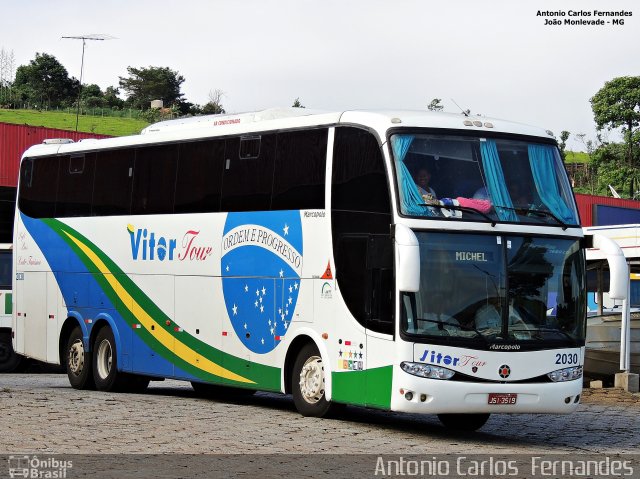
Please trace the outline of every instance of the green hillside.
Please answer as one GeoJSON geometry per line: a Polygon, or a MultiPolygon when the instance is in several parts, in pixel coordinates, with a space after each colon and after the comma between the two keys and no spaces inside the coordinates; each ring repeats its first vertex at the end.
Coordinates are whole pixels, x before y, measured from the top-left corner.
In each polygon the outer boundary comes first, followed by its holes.
{"type": "Polygon", "coordinates": [[[589,156],[586,152],[582,152],[578,151],[578,152],[567,150],[565,159],[567,163],[589,163],[589,156]]]}
{"type": "MultiPolygon", "coordinates": [[[[75,131],[76,119],[76,115],[64,112],[50,111],[20,110],[14,110],[0,109],[0,122],[37,126],[66,130],[75,131]]],[[[80,115],[78,125],[78,131],[99,134],[115,136],[124,136],[140,133],[138,132],[149,124],[143,120],[132,118],[124,118],[105,116],[96,116],[80,115]]]]}

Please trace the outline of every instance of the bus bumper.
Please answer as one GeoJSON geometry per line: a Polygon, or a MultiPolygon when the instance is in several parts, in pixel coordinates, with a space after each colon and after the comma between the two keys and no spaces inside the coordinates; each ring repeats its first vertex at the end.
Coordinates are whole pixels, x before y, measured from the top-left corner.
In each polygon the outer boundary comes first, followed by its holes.
{"type": "Polygon", "coordinates": [[[420,378],[406,373],[398,368],[395,372],[391,401],[391,409],[395,411],[418,413],[542,413],[564,414],[574,412],[579,405],[582,388],[582,379],[553,383],[480,383],[420,378]],[[516,395],[514,404],[489,404],[489,397],[492,393],[516,395]]]}

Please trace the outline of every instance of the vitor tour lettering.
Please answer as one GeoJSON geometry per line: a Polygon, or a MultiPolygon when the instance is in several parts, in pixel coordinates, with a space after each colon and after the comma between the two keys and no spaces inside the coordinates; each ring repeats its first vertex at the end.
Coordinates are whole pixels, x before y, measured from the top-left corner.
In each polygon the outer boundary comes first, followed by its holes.
{"type": "Polygon", "coordinates": [[[441,364],[454,366],[459,365],[460,358],[448,355],[444,355],[439,352],[431,350],[431,351],[425,349],[423,354],[419,361],[434,364],[441,364]]]}
{"type": "Polygon", "coordinates": [[[126,227],[130,237],[132,259],[136,261],[140,260],[145,261],[172,261],[176,259],[180,261],[188,260],[191,261],[203,261],[212,255],[214,249],[210,246],[202,245],[197,242],[201,231],[189,230],[184,233],[180,246],[182,248],[178,251],[178,241],[174,238],[168,238],[146,228],[136,228],[130,224],[126,227]]]}

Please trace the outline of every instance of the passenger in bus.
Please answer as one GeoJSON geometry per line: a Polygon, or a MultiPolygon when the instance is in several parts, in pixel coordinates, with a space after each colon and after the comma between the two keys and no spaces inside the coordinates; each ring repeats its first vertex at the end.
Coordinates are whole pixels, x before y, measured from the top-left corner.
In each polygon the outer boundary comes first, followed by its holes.
{"type": "Polygon", "coordinates": [[[425,204],[432,204],[437,203],[437,196],[434,190],[430,185],[431,175],[430,171],[425,167],[421,167],[418,171],[416,178],[416,184],[418,188],[419,194],[423,197],[425,204]]]}

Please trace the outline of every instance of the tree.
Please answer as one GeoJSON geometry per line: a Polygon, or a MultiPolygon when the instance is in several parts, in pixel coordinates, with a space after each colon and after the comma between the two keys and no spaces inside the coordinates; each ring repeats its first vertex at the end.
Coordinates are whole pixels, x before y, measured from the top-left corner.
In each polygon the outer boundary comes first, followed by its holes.
{"type": "Polygon", "coordinates": [[[570,132],[565,130],[562,130],[560,136],[560,141],[559,145],[561,157],[563,162],[565,161],[566,157],[565,148],[566,150],[566,142],[570,136],[570,132]]]}
{"type": "Polygon", "coordinates": [[[201,109],[201,114],[224,114],[225,110],[221,102],[222,96],[224,96],[224,92],[219,89],[209,91],[209,100],[201,109]]]}
{"type": "Polygon", "coordinates": [[[171,107],[182,102],[183,95],[180,90],[182,84],[185,80],[183,76],[167,67],[155,67],[151,66],[146,68],[127,67],[128,77],[119,77],[119,86],[127,93],[127,103],[134,108],[143,109],[148,109],[152,100],[163,100],[165,107],[171,107]]]}
{"type": "Polygon", "coordinates": [[[12,86],[15,69],[15,58],[13,50],[7,53],[4,48],[0,48],[0,105],[6,104],[10,104],[12,99],[12,86]]]}
{"type": "Polygon", "coordinates": [[[622,128],[627,148],[626,153],[627,161],[630,166],[634,166],[633,144],[640,124],[640,76],[632,77],[627,76],[615,78],[607,82],[590,100],[594,117],[598,130],[605,128],[609,129],[622,128]]]}
{"type": "Polygon", "coordinates": [[[82,105],[89,108],[102,107],[105,105],[104,95],[102,91],[98,85],[94,84],[87,85],[83,85],[81,95],[81,99],[82,105]]]}
{"type": "Polygon", "coordinates": [[[104,102],[106,107],[114,109],[123,109],[125,102],[119,96],[119,89],[112,86],[106,88],[104,95],[104,102]]]}
{"type": "Polygon", "coordinates": [[[443,110],[444,106],[441,103],[441,99],[437,98],[434,98],[426,108],[430,111],[439,111],[443,110]]]}
{"type": "Polygon", "coordinates": [[[53,107],[72,104],[76,99],[79,87],[79,80],[69,77],[66,69],[53,55],[36,53],[36,57],[27,65],[19,66],[16,71],[14,87],[22,93],[23,99],[43,107],[53,107]]]}
{"type": "Polygon", "coordinates": [[[293,105],[291,106],[294,108],[306,108],[300,101],[298,96],[294,101],[293,105]]]}

